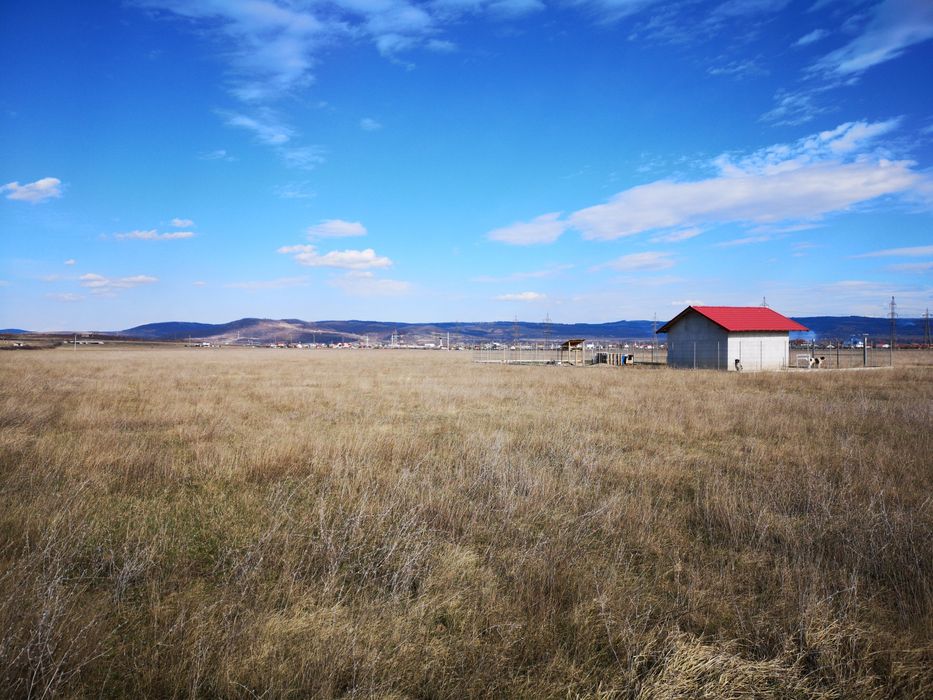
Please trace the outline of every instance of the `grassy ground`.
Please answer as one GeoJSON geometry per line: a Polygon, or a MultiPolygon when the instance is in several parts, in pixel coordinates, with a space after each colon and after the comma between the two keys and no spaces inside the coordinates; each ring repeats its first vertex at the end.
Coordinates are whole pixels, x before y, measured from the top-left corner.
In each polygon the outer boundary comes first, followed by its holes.
{"type": "Polygon", "coordinates": [[[472,365],[466,353],[85,349],[3,354],[0,358],[0,690],[8,696],[396,697],[857,698],[929,697],[933,691],[933,367],[923,366],[855,372],[725,373],[602,367],[578,368],[472,365]]]}

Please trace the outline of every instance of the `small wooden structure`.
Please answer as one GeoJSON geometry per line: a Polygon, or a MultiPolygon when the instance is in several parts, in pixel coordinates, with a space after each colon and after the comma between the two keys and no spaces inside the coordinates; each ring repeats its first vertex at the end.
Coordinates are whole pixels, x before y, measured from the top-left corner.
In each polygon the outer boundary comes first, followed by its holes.
{"type": "Polygon", "coordinates": [[[596,353],[594,360],[595,364],[607,364],[611,366],[621,366],[634,364],[634,354],[630,354],[626,352],[605,351],[596,353]]]}
{"type": "Polygon", "coordinates": [[[570,339],[563,342],[559,348],[557,364],[567,364],[575,366],[581,366],[586,363],[585,350],[585,339],[570,339]]]}

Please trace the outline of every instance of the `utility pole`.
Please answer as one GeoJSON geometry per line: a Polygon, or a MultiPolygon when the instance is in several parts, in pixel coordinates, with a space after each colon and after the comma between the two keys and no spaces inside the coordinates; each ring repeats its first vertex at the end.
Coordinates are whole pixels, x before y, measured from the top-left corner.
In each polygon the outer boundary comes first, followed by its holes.
{"type": "Polygon", "coordinates": [[[519,320],[516,314],[513,319],[513,344],[517,347],[520,341],[520,331],[519,320]]]}
{"type": "Polygon", "coordinates": [[[655,360],[655,346],[657,338],[657,316],[656,311],[653,316],[653,333],[651,347],[651,360],[653,364],[655,360]]]}
{"type": "Polygon", "coordinates": [[[927,307],[924,313],[924,344],[928,349],[931,343],[930,322],[930,315],[929,310],[927,307]]]}
{"type": "Polygon", "coordinates": [[[889,317],[891,321],[891,333],[890,356],[890,363],[893,367],[893,360],[894,350],[896,343],[896,320],[897,316],[896,309],[895,297],[891,296],[889,317]]]}

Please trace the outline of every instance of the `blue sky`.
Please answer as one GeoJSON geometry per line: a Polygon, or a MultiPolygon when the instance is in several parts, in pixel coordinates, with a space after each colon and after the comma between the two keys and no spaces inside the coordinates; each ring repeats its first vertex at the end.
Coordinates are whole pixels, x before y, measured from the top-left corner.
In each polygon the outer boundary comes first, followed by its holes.
{"type": "Polygon", "coordinates": [[[0,21],[0,326],[39,329],[119,329],[164,319],[220,322],[246,316],[415,321],[502,320],[600,321],[673,317],[685,304],[768,304],[790,315],[853,314],[883,316],[892,294],[902,315],[918,315],[933,303],[933,6],[925,0],[840,1],[736,0],[670,2],[657,0],[153,0],[84,2],[4,2],[0,21]]]}

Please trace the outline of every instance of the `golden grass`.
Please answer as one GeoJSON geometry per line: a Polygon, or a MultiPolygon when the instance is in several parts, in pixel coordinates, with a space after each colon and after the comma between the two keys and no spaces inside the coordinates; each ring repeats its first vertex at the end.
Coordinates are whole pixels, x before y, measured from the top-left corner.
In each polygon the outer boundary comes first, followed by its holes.
{"type": "Polygon", "coordinates": [[[750,698],[922,698],[933,694],[933,505],[931,501],[933,370],[928,366],[859,372],[744,374],[597,367],[577,368],[472,365],[467,353],[83,349],[3,354],[0,364],[0,687],[7,696],[437,697],[750,698]]]}

